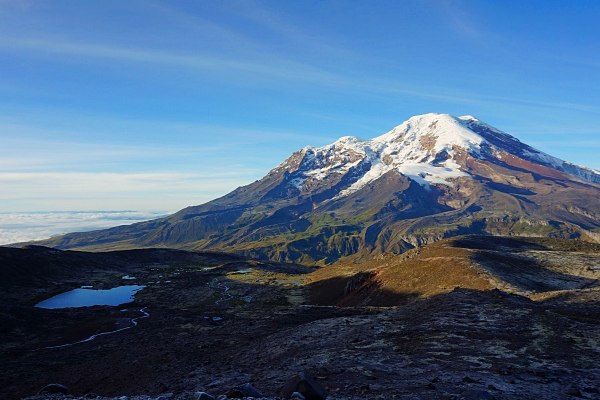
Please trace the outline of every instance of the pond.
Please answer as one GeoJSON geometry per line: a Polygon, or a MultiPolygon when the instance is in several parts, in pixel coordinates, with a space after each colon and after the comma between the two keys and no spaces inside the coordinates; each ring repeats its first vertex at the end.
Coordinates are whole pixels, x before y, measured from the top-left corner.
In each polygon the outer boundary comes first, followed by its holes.
{"type": "Polygon", "coordinates": [[[116,306],[130,302],[134,300],[135,293],[145,287],[140,285],[127,285],[105,290],[100,290],[81,288],[62,293],[38,303],[35,307],[49,309],[56,309],[74,307],[84,307],[100,305],[116,306]]]}

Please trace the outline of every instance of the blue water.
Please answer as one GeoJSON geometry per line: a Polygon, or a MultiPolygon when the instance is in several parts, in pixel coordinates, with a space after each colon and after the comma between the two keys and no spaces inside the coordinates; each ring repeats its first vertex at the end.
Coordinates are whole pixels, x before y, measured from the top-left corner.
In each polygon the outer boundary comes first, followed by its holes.
{"type": "Polygon", "coordinates": [[[237,274],[245,274],[252,273],[252,270],[238,270],[233,273],[237,274]]]}
{"type": "Polygon", "coordinates": [[[75,307],[83,307],[101,305],[115,306],[128,303],[134,300],[135,293],[146,286],[137,285],[128,285],[126,286],[121,286],[106,290],[82,289],[84,288],[75,289],[68,292],[62,293],[38,303],[35,307],[41,308],[52,309],[75,307]]]}

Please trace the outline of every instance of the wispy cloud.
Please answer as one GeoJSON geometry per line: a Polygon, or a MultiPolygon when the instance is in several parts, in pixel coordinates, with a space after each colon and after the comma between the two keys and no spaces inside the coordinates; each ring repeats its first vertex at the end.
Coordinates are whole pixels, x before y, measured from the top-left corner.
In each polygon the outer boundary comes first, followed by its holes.
{"type": "Polygon", "coordinates": [[[244,1],[236,3],[229,9],[240,17],[254,23],[261,28],[269,32],[273,38],[277,38],[295,50],[341,60],[358,62],[362,58],[353,50],[333,44],[325,34],[314,29],[308,29],[294,21],[288,16],[282,15],[276,8],[266,6],[265,3],[257,1],[244,1]]]}
{"type": "Polygon", "coordinates": [[[431,3],[431,9],[441,15],[451,29],[461,37],[466,40],[480,44],[484,43],[484,38],[489,34],[476,24],[477,18],[474,17],[468,7],[460,1],[438,0],[431,3]]]}
{"type": "Polygon", "coordinates": [[[41,54],[56,54],[64,56],[105,59],[136,63],[167,65],[189,68],[201,74],[201,71],[211,71],[215,76],[222,75],[230,79],[251,78],[246,80],[244,84],[259,83],[266,81],[286,82],[292,85],[310,83],[347,92],[386,96],[390,94],[442,101],[452,104],[458,103],[476,105],[485,103],[489,106],[499,105],[523,108],[530,107],[554,108],[582,112],[600,113],[600,107],[573,102],[554,102],[514,97],[488,96],[467,92],[457,88],[442,86],[422,86],[397,79],[385,79],[360,76],[359,74],[352,76],[342,71],[334,71],[309,64],[286,59],[273,54],[257,58],[237,58],[211,54],[188,53],[153,49],[145,49],[92,43],[32,38],[8,37],[0,37],[0,48],[31,51],[41,54]]]}
{"type": "MultiPolygon", "coordinates": [[[[212,171],[205,173],[181,173],[177,172],[135,173],[81,172],[0,172],[0,182],[4,188],[16,188],[27,182],[32,183],[27,187],[34,188],[28,190],[42,193],[51,197],[53,193],[60,195],[64,193],[86,195],[92,192],[104,193],[111,192],[139,192],[152,191],[158,189],[165,189],[171,191],[188,191],[191,183],[208,182],[217,183],[217,187],[224,189],[230,186],[231,181],[236,181],[240,171],[228,169],[220,172],[212,171]]],[[[19,198],[19,194],[8,191],[1,193],[0,198],[19,198]]]]}
{"type": "Polygon", "coordinates": [[[244,169],[232,168],[226,170],[201,173],[162,172],[150,173],[124,173],[36,172],[0,173],[0,209],[7,210],[18,205],[20,210],[74,209],[111,209],[125,207],[132,209],[161,209],[176,210],[192,204],[200,204],[215,198],[251,181],[248,171],[244,169]]]}
{"type": "Polygon", "coordinates": [[[221,48],[225,47],[233,49],[244,54],[258,53],[260,52],[264,53],[267,49],[263,43],[256,41],[224,24],[216,22],[197,13],[191,13],[184,10],[183,5],[175,2],[166,2],[146,0],[144,6],[146,10],[153,13],[162,20],[167,21],[188,35],[204,38],[219,44],[221,48]]]}
{"type": "Polygon", "coordinates": [[[272,166],[264,157],[275,152],[282,157],[308,144],[324,144],[331,141],[332,137],[275,129],[263,129],[180,121],[174,122],[159,120],[134,120],[88,115],[78,115],[67,110],[27,109],[22,114],[14,109],[11,116],[0,116],[0,130],[3,134],[2,146],[3,154],[0,158],[0,171],[13,172],[122,170],[142,172],[148,170],[165,169],[193,171],[235,167],[239,165],[254,166],[236,170],[244,172],[243,178],[255,178],[264,173],[272,166]],[[248,150],[242,153],[235,150],[241,148],[248,150]],[[104,138],[112,138],[109,143],[104,138]],[[170,138],[166,142],[162,138],[170,138]]]}
{"type": "Polygon", "coordinates": [[[84,169],[105,168],[111,165],[120,164],[129,164],[130,168],[135,166],[136,162],[143,161],[148,162],[175,157],[185,158],[196,157],[224,150],[224,146],[187,147],[183,145],[160,146],[142,145],[122,145],[98,143],[72,142],[61,140],[16,138],[12,137],[5,139],[2,146],[6,154],[0,158],[0,170],[7,171],[30,171],[60,169],[78,167],[84,169]]]}
{"type": "MultiPolygon", "coordinates": [[[[121,131],[123,140],[134,140],[139,137],[146,139],[150,137],[150,133],[157,136],[164,135],[175,139],[201,137],[209,137],[213,142],[205,144],[209,149],[221,138],[226,137],[231,146],[242,142],[231,142],[232,138],[238,139],[251,138],[254,142],[267,141],[277,138],[288,140],[306,139],[308,133],[288,128],[266,127],[254,127],[250,125],[206,123],[181,118],[176,120],[161,118],[160,114],[154,118],[148,117],[132,118],[120,117],[87,112],[66,107],[55,108],[51,107],[35,107],[19,108],[14,107],[0,111],[0,131],[11,134],[6,137],[26,138],[30,136],[51,138],[55,142],[61,142],[56,138],[69,137],[86,137],[86,143],[101,134],[108,134],[113,135],[121,131]]],[[[310,132],[310,137],[315,137],[315,132],[310,132]]]]}
{"type": "Polygon", "coordinates": [[[40,53],[50,53],[87,58],[109,59],[141,63],[161,64],[209,71],[218,74],[224,71],[252,74],[259,74],[262,78],[277,79],[290,79],[302,81],[321,81],[328,80],[333,81],[337,79],[336,75],[307,64],[283,59],[242,59],[211,54],[188,53],[150,49],[131,48],[99,44],[70,42],[66,41],[13,37],[1,37],[0,42],[0,47],[7,49],[13,49],[34,51],[40,53]]]}

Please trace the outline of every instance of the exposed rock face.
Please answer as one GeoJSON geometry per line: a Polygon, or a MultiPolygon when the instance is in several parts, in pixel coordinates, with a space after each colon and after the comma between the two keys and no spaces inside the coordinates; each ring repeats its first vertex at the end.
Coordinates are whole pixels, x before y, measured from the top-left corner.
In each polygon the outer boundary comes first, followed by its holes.
{"type": "Polygon", "coordinates": [[[352,254],[379,254],[383,252],[402,252],[412,247],[463,234],[521,235],[575,238],[598,241],[600,234],[600,172],[576,166],[541,152],[511,136],[470,116],[458,117],[442,114],[427,114],[414,117],[385,134],[368,141],[348,136],[321,148],[306,147],[295,153],[261,179],[206,204],[186,208],[166,218],[93,232],[68,234],[42,243],[65,249],[117,249],[137,247],[171,247],[191,250],[208,249],[241,252],[251,256],[280,261],[328,263],[352,254]]]}

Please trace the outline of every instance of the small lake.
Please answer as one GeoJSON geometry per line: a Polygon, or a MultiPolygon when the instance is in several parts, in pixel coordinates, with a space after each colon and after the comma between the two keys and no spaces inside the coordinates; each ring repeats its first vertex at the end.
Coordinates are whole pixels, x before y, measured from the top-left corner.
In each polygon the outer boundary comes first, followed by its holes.
{"type": "Polygon", "coordinates": [[[251,270],[238,270],[233,272],[235,274],[248,274],[254,272],[251,270]]]}
{"type": "Polygon", "coordinates": [[[99,290],[83,288],[75,289],[68,292],[62,293],[36,304],[34,307],[50,309],[56,309],[74,307],[84,307],[100,305],[116,306],[134,301],[135,293],[146,286],[136,285],[127,285],[105,290],[99,290]]]}

